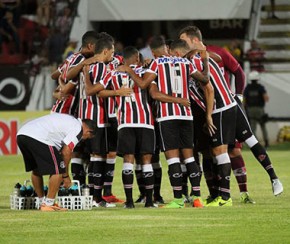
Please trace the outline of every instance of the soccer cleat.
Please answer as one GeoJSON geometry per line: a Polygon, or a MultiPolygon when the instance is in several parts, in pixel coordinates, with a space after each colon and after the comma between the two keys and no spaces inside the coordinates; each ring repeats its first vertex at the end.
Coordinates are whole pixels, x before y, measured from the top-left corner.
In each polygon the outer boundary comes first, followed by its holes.
{"type": "Polygon", "coordinates": [[[203,208],[204,207],[203,202],[201,198],[202,197],[199,197],[193,196],[193,201],[192,206],[196,208],[203,208]]]}
{"type": "Polygon", "coordinates": [[[185,206],[185,205],[182,198],[181,199],[177,199],[175,198],[174,200],[167,204],[162,207],[164,208],[173,209],[184,208],[185,206]]]}
{"type": "Polygon", "coordinates": [[[104,196],[102,197],[106,202],[111,203],[123,203],[126,201],[117,198],[115,195],[111,195],[109,196],[104,196]]]}
{"type": "Polygon", "coordinates": [[[273,179],[272,182],[272,188],[274,196],[276,196],[280,195],[283,191],[283,186],[279,179],[277,178],[278,179],[273,179]]]}
{"type": "Polygon", "coordinates": [[[146,202],[144,207],[147,208],[158,208],[158,204],[156,204],[152,202],[150,203],[146,202]]]}
{"type": "Polygon", "coordinates": [[[206,205],[206,207],[212,207],[227,206],[232,206],[232,199],[230,198],[226,200],[225,200],[221,198],[223,197],[220,196],[216,197],[213,201],[206,205]]]}
{"type": "Polygon", "coordinates": [[[132,201],[128,202],[125,202],[124,208],[127,209],[131,209],[135,208],[133,201],[131,202],[132,201]]]}
{"type": "Polygon", "coordinates": [[[49,206],[44,203],[42,203],[40,207],[40,211],[47,212],[59,211],[59,212],[63,211],[67,211],[69,209],[59,207],[57,204],[55,204],[51,206],[49,206]]]}
{"type": "Polygon", "coordinates": [[[243,203],[247,204],[248,203],[253,204],[257,203],[249,196],[248,192],[241,192],[240,197],[240,202],[243,203]]]}
{"type": "Polygon", "coordinates": [[[97,203],[94,199],[93,202],[92,206],[94,207],[101,208],[99,207],[108,208],[112,208],[116,207],[116,204],[110,203],[109,203],[105,201],[104,200],[97,203]]]}
{"type": "Polygon", "coordinates": [[[160,196],[154,196],[154,203],[157,204],[165,204],[163,197],[159,195],[160,196]]]}
{"type": "Polygon", "coordinates": [[[134,202],[137,203],[145,203],[146,201],[146,197],[142,195],[139,195],[139,198],[134,202]]]}
{"type": "Polygon", "coordinates": [[[203,204],[204,206],[212,202],[214,199],[213,197],[209,195],[204,201],[203,199],[203,204]]]}
{"type": "Polygon", "coordinates": [[[185,196],[183,200],[185,204],[186,203],[192,203],[193,201],[192,197],[190,196],[185,196]]]}

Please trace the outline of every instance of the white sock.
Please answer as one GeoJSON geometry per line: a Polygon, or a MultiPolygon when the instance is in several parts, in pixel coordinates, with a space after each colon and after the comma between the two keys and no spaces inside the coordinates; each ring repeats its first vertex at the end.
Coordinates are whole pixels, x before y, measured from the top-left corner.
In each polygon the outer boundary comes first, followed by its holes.
{"type": "Polygon", "coordinates": [[[54,203],[55,199],[45,198],[44,203],[48,206],[52,206],[54,203]]]}

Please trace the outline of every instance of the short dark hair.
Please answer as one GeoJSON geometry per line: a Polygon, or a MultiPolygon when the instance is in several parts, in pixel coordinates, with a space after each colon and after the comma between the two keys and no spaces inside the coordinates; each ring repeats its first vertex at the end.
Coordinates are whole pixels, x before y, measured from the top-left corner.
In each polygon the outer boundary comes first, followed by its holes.
{"type": "Polygon", "coordinates": [[[165,40],[163,36],[154,36],[152,39],[150,44],[149,44],[151,49],[157,49],[165,45],[166,45],[166,44],[165,40]]]}
{"type": "Polygon", "coordinates": [[[91,130],[93,135],[96,135],[97,129],[97,123],[95,121],[88,119],[83,119],[82,122],[87,125],[87,127],[91,130]]]}
{"type": "Polygon", "coordinates": [[[97,34],[97,38],[99,39],[103,39],[103,38],[108,40],[109,41],[113,43],[115,42],[114,38],[109,34],[106,32],[101,32],[97,34]]]}
{"type": "Polygon", "coordinates": [[[172,39],[168,39],[165,41],[166,45],[170,47],[172,42],[175,40],[172,39]]]}
{"type": "Polygon", "coordinates": [[[109,38],[103,37],[105,38],[101,38],[97,40],[95,50],[95,54],[100,54],[103,50],[107,48],[108,50],[112,49],[113,45],[113,41],[109,38]]]}
{"type": "Polygon", "coordinates": [[[98,33],[94,31],[87,31],[82,37],[82,47],[88,46],[86,45],[90,43],[94,44],[96,43],[98,39],[98,35],[97,35],[98,33]]]}
{"type": "Polygon", "coordinates": [[[184,40],[179,39],[172,41],[172,42],[170,46],[170,49],[175,50],[173,49],[181,48],[189,51],[190,49],[190,48],[186,41],[184,40]]]}
{"type": "Polygon", "coordinates": [[[124,59],[128,59],[132,57],[134,55],[138,54],[138,50],[134,47],[133,46],[129,46],[125,48],[124,47],[123,54],[124,59]]]}
{"type": "Polygon", "coordinates": [[[202,35],[200,29],[196,26],[188,26],[180,30],[179,35],[180,38],[181,34],[185,33],[188,36],[192,38],[193,37],[197,37],[201,42],[202,40],[202,35]]]}

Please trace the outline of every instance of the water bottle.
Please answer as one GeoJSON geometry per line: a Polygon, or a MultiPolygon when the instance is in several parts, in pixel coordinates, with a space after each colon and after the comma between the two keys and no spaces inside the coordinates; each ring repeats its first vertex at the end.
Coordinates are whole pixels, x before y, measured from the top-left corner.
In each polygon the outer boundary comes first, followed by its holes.
{"type": "Polygon", "coordinates": [[[17,183],[14,188],[13,194],[14,196],[18,196],[19,197],[20,196],[20,192],[21,184],[19,183],[17,183]]]}
{"type": "Polygon", "coordinates": [[[24,185],[23,184],[20,188],[20,195],[21,197],[25,197],[26,195],[26,186],[24,185]]]}
{"type": "Polygon", "coordinates": [[[26,188],[26,194],[24,194],[28,197],[34,196],[33,195],[34,190],[33,187],[30,185],[28,185],[26,188]]]}
{"type": "Polygon", "coordinates": [[[78,196],[79,195],[78,186],[79,185],[75,184],[73,185],[69,188],[69,190],[71,195],[74,196],[78,196]]]}
{"type": "Polygon", "coordinates": [[[45,197],[47,195],[48,191],[48,186],[47,185],[43,187],[45,197]]]}
{"type": "Polygon", "coordinates": [[[82,189],[82,196],[89,196],[90,194],[90,190],[88,186],[86,184],[82,189]]]}

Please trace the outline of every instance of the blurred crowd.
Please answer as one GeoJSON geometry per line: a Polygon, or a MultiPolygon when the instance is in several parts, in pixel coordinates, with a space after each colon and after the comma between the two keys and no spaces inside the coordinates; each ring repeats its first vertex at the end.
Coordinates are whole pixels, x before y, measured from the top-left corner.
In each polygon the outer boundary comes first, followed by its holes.
{"type": "Polygon", "coordinates": [[[57,65],[63,61],[63,56],[66,48],[72,45],[69,35],[73,23],[73,19],[77,12],[78,0],[0,0],[0,63],[9,64],[36,63],[30,72],[37,72],[37,67],[42,62],[57,65]]]}

